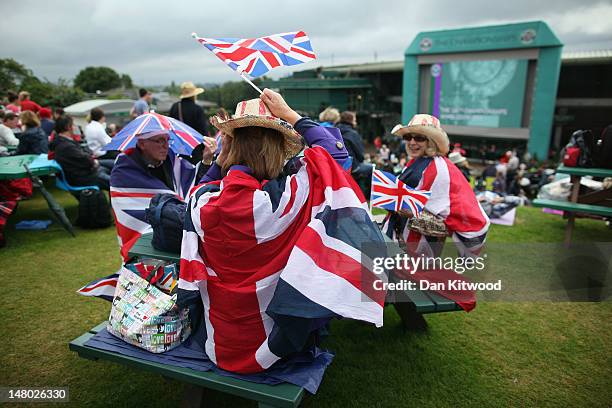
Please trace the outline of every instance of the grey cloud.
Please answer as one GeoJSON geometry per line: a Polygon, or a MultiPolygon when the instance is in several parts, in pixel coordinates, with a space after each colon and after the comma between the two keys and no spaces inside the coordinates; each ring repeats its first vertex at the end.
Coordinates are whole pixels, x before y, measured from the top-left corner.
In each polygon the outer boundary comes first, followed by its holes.
{"type": "MultiPolygon", "coordinates": [[[[79,70],[90,65],[107,65],[122,73],[129,73],[138,84],[165,84],[172,80],[181,81],[213,82],[236,79],[235,75],[209,52],[189,37],[192,30],[203,36],[246,37],[303,29],[309,34],[320,61],[294,68],[301,69],[331,64],[332,56],[336,64],[372,61],[376,51],[379,60],[401,59],[404,50],[419,31],[531,20],[545,20],[569,48],[612,48],[612,28],[604,22],[612,20],[612,7],[609,2],[562,0],[558,1],[424,0],[411,1],[391,0],[372,1],[324,0],[249,1],[215,2],[198,0],[180,1],[147,1],[107,0],[99,2],[61,1],[43,3],[29,0],[13,3],[4,13],[5,20],[13,24],[10,28],[4,23],[0,28],[3,55],[13,57],[32,69],[37,75],[51,79],[74,77],[79,70]],[[584,15],[599,21],[584,21],[584,24],[600,24],[598,30],[589,30],[571,20],[584,15]]],[[[293,70],[279,69],[273,76],[285,75],[293,70]]]]}

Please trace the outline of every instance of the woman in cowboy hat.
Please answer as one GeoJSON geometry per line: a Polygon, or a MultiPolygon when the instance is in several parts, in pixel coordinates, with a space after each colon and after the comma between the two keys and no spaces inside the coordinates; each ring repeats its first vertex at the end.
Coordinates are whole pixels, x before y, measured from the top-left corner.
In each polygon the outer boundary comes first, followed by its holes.
{"type": "Polygon", "coordinates": [[[265,89],[260,99],[239,102],[233,118],[212,117],[211,123],[223,132],[222,152],[206,175],[208,180],[219,179],[200,186],[193,191],[187,209],[181,252],[179,301],[197,311],[197,305],[188,301],[202,302],[206,336],[199,331],[192,337],[206,342],[203,346],[211,360],[225,370],[242,373],[260,372],[278,362],[313,345],[319,329],[332,317],[343,316],[382,325],[383,293],[374,293],[360,286],[362,274],[360,260],[362,244],[376,242],[384,246],[383,236],[369,218],[363,197],[348,172],[341,167],[349,158],[338,129],[324,127],[292,110],[278,93],[265,89]],[[295,157],[304,147],[303,140],[307,146],[301,157],[295,157]]]}
{"type": "Polygon", "coordinates": [[[449,140],[437,117],[426,114],[416,114],[407,125],[396,125],[391,133],[402,138],[406,143],[406,151],[410,158],[399,179],[412,188],[431,191],[431,195],[420,218],[416,219],[410,212],[390,213],[385,220],[384,231],[390,237],[405,242],[409,251],[430,256],[437,256],[441,253],[446,237],[451,235],[456,244],[462,257],[477,254],[484,242],[489,225],[489,220],[479,204],[468,182],[461,172],[446,156],[449,150],[449,140]]]}
{"type": "MultiPolygon", "coordinates": [[[[207,124],[204,112],[202,108],[196,102],[197,95],[203,93],[204,89],[195,86],[191,81],[181,83],[181,89],[180,100],[174,103],[171,107],[169,116],[186,124],[204,136],[208,136],[207,124]]],[[[193,150],[190,161],[195,164],[201,161],[202,155],[203,145],[199,145],[193,150]]]]}

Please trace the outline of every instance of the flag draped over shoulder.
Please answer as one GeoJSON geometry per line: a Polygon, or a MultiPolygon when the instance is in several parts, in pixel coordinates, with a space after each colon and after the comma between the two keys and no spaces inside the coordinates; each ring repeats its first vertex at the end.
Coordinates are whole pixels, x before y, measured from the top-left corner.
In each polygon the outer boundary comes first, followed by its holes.
{"type": "Polygon", "coordinates": [[[152,231],[151,226],[145,221],[145,211],[154,195],[161,193],[174,194],[182,200],[186,200],[195,180],[197,168],[187,161],[172,155],[167,156],[172,165],[173,189],[169,189],[162,181],[148,174],[131,156],[134,149],[130,149],[118,156],[111,174],[110,188],[111,204],[113,209],[122,258],[126,261],[128,252],[141,235],[152,231]]]}
{"type": "MultiPolygon", "coordinates": [[[[423,209],[442,218],[461,256],[477,256],[484,244],[490,223],[489,219],[477,200],[469,185],[458,168],[446,158],[437,156],[425,168],[416,189],[421,190],[429,190],[432,194],[423,209]]],[[[409,229],[407,225],[403,227],[403,239],[415,252],[431,255],[434,251],[428,249],[430,245],[427,238],[416,232],[409,229]]],[[[398,221],[392,217],[387,217],[383,229],[390,238],[395,238],[395,229],[393,223],[398,221]]]]}
{"type": "Polygon", "coordinates": [[[205,38],[194,36],[196,40],[214,53],[220,59],[231,68],[240,73],[244,72],[253,78],[260,77],[272,69],[282,66],[292,66],[310,61],[316,58],[308,36],[302,31],[270,35],[265,37],[244,39],[234,38],[205,38]]]}
{"type": "Polygon", "coordinates": [[[330,318],[339,316],[361,320],[382,326],[385,291],[375,289],[374,282],[380,279],[362,265],[362,245],[368,243],[381,244],[378,248],[384,250],[383,236],[370,219],[366,206],[350,181],[350,175],[343,171],[324,148],[314,147],[306,150],[303,158],[295,159],[296,170],[293,174],[262,183],[241,170],[231,170],[219,186],[204,185],[195,190],[188,205],[182,245],[179,287],[181,291],[200,291],[203,302],[206,331],[205,350],[210,359],[221,368],[234,372],[249,373],[262,371],[289,354],[302,349],[312,331],[324,325],[330,318]]]}

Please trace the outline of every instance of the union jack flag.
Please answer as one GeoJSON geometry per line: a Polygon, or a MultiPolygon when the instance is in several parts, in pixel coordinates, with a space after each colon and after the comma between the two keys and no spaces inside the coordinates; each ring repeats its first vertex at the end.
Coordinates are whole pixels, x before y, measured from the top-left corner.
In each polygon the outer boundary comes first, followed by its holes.
{"type": "MultiPolygon", "coordinates": [[[[231,169],[219,187],[204,183],[192,194],[188,205],[182,242],[178,299],[192,299],[202,301],[205,332],[198,334],[208,357],[222,369],[240,373],[251,373],[263,371],[282,358],[302,349],[308,336],[331,318],[341,316],[382,325],[385,291],[377,290],[374,281],[383,280],[362,264],[362,257],[372,258],[377,252],[369,253],[362,247],[376,243],[384,252],[384,238],[370,219],[367,209],[351,179],[321,146],[305,149],[304,157],[291,161],[292,174],[262,183],[239,169],[231,169]]],[[[315,127],[310,132],[325,133],[327,128],[315,127]]]]}
{"type": "Polygon", "coordinates": [[[168,159],[172,165],[172,173],[173,188],[171,189],[160,180],[150,175],[131,157],[134,149],[129,149],[124,153],[119,155],[111,173],[110,188],[111,204],[115,218],[118,237],[123,259],[127,260],[129,251],[134,244],[142,234],[152,232],[152,228],[145,218],[145,210],[149,205],[152,198],[157,194],[173,194],[183,200],[188,197],[190,189],[194,186],[197,168],[187,161],[169,154],[168,159]]]}
{"type": "Polygon", "coordinates": [[[302,31],[278,34],[257,38],[240,39],[236,38],[208,38],[198,37],[194,32],[193,37],[211,51],[220,59],[234,70],[240,73],[246,73],[252,78],[260,77],[272,69],[282,66],[293,66],[316,59],[308,36],[302,31]]]}
{"type": "Polygon", "coordinates": [[[431,194],[430,191],[412,189],[392,174],[379,170],[374,170],[372,177],[371,203],[372,207],[382,208],[390,211],[409,210],[417,217],[420,215],[431,194]]]}
{"type": "Polygon", "coordinates": [[[120,274],[116,273],[100,279],[98,279],[93,281],[78,290],[77,293],[78,293],[84,296],[99,297],[105,300],[112,302],[118,279],[119,275],[120,274]]]}

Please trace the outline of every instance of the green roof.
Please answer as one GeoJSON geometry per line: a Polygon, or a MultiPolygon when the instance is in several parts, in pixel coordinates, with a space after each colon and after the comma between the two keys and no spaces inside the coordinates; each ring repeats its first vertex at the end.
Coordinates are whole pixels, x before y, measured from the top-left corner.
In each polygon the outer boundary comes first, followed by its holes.
{"type": "Polygon", "coordinates": [[[563,45],[544,21],[534,21],[521,23],[445,30],[422,32],[418,34],[406,50],[404,55],[415,55],[481,51],[509,49],[552,47],[559,47],[563,45]]]}

